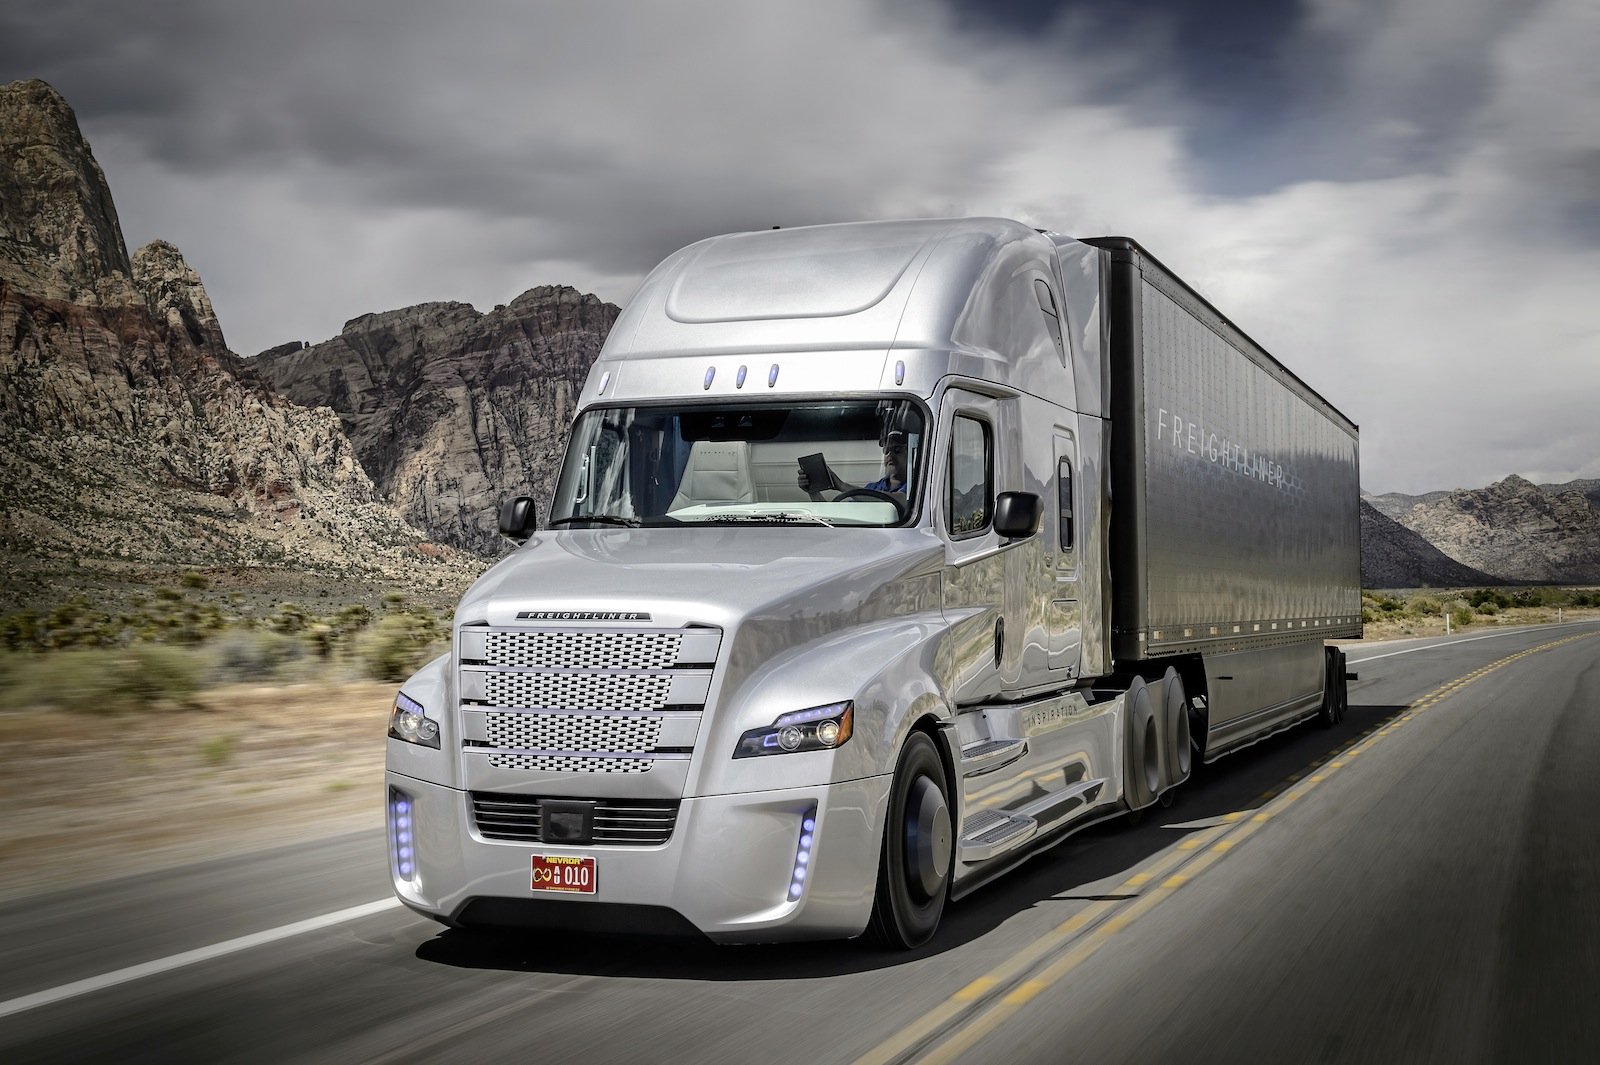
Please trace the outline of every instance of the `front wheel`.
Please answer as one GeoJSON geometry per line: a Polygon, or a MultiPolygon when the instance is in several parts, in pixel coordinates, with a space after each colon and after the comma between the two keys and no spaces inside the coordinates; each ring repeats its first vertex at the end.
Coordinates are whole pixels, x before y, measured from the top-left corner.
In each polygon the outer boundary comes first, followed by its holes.
{"type": "Polygon", "coordinates": [[[902,749],[890,792],[877,887],[870,928],[874,939],[894,949],[913,949],[929,941],[937,929],[948,894],[953,861],[953,827],[943,764],[933,741],[925,734],[915,731],[902,749]]]}

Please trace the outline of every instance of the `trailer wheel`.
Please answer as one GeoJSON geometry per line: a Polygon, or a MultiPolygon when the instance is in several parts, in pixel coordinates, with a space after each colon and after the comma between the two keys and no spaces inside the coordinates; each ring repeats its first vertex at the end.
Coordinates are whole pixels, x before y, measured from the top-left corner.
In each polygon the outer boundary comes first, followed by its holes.
{"type": "Polygon", "coordinates": [[[1174,667],[1168,667],[1162,681],[1163,722],[1162,726],[1166,742],[1165,751],[1167,757],[1169,790],[1163,797],[1169,803],[1170,788],[1188,779],[1192,769],[1192,747],[1187,698],[1182,678],[1174,667]]]}
{"type": "Polygon", "coordinates": [[[924,733],[913,732],[902,749],[891,788],[870,931],[875,940],[893,949],[912,949],[926,943],[936,932],[948,894],[954,855],[952,820],[943,765],[933,741],[924,733]]]}
{"type": "Polygon", "coordinates": [[[1347,666],[1343,651],[1339,651],[1334,657],[1333,664],[1334,675],[1339,681],[1339,720],[1343,721],[1350,709],[1350,679],[1345,674],[1347,666]]]}
{"type": "Polygon", "coordinates": [[[1325,728],[1333,728],[1343,717],[1341,702],[1341,686],[1343,682],[1343,673],[1341,653],[1337,648],[1327,648],[1325,654],[1325,673],[1324,696],[1321,708],[1318,715],[1318,723],[1325,728]]]}
{"type": "Polygon", "coordinates": [[[1136,812],[1153,803],[1161,786],[1161,745],[1160,734],[1148,688],[1143,679],[1135,677],[1125,696],[1125,778],[1124,795],[1130,810],[1136,812]]]}

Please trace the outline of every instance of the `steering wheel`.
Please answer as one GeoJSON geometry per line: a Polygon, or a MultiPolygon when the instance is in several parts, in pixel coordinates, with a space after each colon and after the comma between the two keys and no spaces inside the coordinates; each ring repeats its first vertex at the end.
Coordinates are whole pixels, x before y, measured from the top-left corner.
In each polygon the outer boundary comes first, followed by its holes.
{"type": "Polygon", "coordinates": [[[862,496],[887,501],[895,507],[897,518],[897,523],[905,520],[908,512],[908,505],[905,500],[891,493],[880,490],[862,487],[854,487],[841,492],[834,498],[835,502],[842,501],[855,497],[862,496]]]}

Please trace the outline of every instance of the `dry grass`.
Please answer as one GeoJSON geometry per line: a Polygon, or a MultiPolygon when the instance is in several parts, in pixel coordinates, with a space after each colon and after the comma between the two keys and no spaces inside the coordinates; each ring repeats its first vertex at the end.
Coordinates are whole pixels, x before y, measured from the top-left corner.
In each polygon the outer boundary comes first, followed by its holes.
{"type": "MultiPolygon", "coordinates": [[[[1369,622],[1364,625],[1364,640],[1376,641],[1428,636],[1442,636],[1445,632],[1445,625],[1442,615],[1431,615],[1424,617],[1409,617],[1369,622]]],[[[1543,607],[1509,607],[1492,616],[1479,615],[1464,629],[1452,625],[1452,633],[1477,632],[1490,632],[1500,628],[1558,622],[1557,608],[1543,607]]],[[[1600,608],[1584,608],[1570,607],[1561,609],[1559,621],[1569,621],[1600,618],[1600,608]]]]}
{"type": "Polygon", "coordinates": [[[0,822],[0,899],[354,829],[381,826],[384,737],[394,686],[380,681],[342,684],[221,687],[195,696],[196,709],[89,716],[56,710],[16,710],[0,714],[0,748],[6,752],[0,795],[9,816],[0,822]]]}

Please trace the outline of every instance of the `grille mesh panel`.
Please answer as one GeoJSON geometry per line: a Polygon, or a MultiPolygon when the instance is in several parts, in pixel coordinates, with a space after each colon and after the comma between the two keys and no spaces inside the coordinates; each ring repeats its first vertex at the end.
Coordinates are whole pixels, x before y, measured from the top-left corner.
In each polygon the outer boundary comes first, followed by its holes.
{"type": "MultiPolygon", "coordinates": [[[[655,845],[666,843],[672,835],[679,807],[678,801],[612,800],[597,800],[593,822],[595,845],[655,845]]],[[[485,838],[521,842],[542,843],[540,797],[486,793],[472,793],[472,811],[478,830],[485,838]]]]}
{"type": "Polygon", "coordinates": [[[665,706],[672,682],[671,676],[664,674],[583,674],[499,673],[485,673],[485,695],[492,705],[573,709],[611,709],[658,710],[665,706]]]}
{"type": "Polygon", "coordinates": [[[493,631],[486,635],[485,661],[488,665],[585,669],[658,669],[672,666],[677,660],[682,636],[676,633],[520,631],[493,631]]]}
{"type": "Polygon", "coordinates": [[[491,767],[527,771],[565,773],[584,773],[633,774],[649,772],[654,764],[651,759],[589,757],[573,755],[541,754],[491,754],[488,759],[491,767]]]}
{"type": "Polygon", "coordinates": [[[486,737],[489,745],[495,747],[574,751],[650,752],[655,749],[662,723],[659,718],[549,714],[492,713],[486,715],[486,737]]]}

